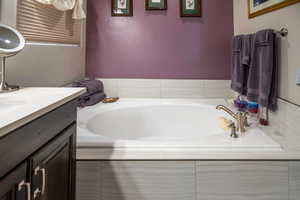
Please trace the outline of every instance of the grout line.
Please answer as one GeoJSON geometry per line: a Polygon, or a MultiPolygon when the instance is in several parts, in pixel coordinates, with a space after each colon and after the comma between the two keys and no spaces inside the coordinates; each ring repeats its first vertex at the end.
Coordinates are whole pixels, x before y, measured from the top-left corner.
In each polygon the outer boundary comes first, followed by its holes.
{"type": "Polygon", "coordinates": [[[199,188],[198,183],[199,185],[198,181],[198,177],[197,174],[198,176],[197,169],[197,161],[194,161],[194,174],[195,188],[194,187],[195,191],[194,190],[195,194],[195,200],[198,200],[198,186],[199,188]]]}
{"type": "Polygon", "coordinates": [[[291,162],[289,160],[288,165],[288,199],[290,200],[291,199],[290,196],[291,189],[290,186],[291,188],[290,179],[290,172],[291,174],[290,170],[290,166],[291,162]]]}
{"type": "Polygon", "coordinates": [[[159,98],[162,99],[162,88],[163,80],[161,79],[159,80],[160,88],[160,94],[159,98]]]}
{"type": "Polygon", "coordinates": [[[280,97],[278,97],[278,99],[282,99],[281,100],[291,104],[295,106],[300,107],[300,105],[292,102],[284,98],[280,97]]]}

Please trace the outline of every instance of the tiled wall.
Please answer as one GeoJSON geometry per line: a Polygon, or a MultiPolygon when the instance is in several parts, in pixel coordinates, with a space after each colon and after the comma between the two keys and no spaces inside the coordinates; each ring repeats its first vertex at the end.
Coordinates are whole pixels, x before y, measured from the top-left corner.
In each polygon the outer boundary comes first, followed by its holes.
{"type": "Polygon", "coordinates": [[[185,80],[163,79],[100,79],[104,82],[105,91],[108,96],[116,96],[126,98],[191,98],[227,98],[233,95],[230,89],[230,80],[185,80]]]}
{"type": "Polygon", "coordinates": [[[290,147],[299,147],[300,149],[300,107],[287,102],[283,100],[279,99],[278,104],[278,111],[270,113],[270,126],[264,127],[262,128],[266,131],[270,133],[273,138],[277,139],[277,141],[281,141],[281,143],[285,148],[290,147]]]}

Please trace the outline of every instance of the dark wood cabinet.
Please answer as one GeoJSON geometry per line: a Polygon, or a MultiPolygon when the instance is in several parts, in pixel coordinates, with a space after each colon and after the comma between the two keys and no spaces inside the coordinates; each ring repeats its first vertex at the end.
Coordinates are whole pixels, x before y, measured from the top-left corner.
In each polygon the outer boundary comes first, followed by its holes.
{"type": "Polygon", "coordinates": [[[29,187],[31,186],[29,182],[27,182],[27,176],[26,178],[27,172],[27,163],[25,162],[11,172],[1,180],[0,185],[0,200],[27,200],[29,195],[29,198],[31,194],[30,192],[31,188],[29,187]]]}
{"type": "Polygon", "coordinates": [[[16,130],[4,137],[0,139],[0,200],[75,200],[76,156],[76,99],[54,110],[16,130]]]}
{"type": "Polygon", "coordinates": [[[74,190],[74,181],[71,181],[74,177],[75,172],[73,171],[73,167],[75,160],[73,153],[73,143],[75,136],[76,126],[71,126],[59,137],[55,140],[51,142],[46,146],[36,153],[30,160],[32,168],[31,177],[32,188],[33,196],[33,200],[73,200],[72,194],[74,190]]]}

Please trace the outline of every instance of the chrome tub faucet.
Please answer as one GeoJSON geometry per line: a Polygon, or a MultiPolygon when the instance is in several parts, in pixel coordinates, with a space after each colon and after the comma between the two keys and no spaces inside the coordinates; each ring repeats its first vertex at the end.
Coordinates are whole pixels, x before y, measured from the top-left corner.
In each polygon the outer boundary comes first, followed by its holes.
{"type": "Polygon", "coordinates": [[[236,125],[234,125],[234,124],[230,126],[233,130],[231,135],[235,137],[238,135],[234,133],[236,131],[242,134],[246,132],[245,126],[246,127],[248,127],[249,126],[247,117],[248,115],[248,113],[246,112],[239,111],[236,113],[235,113],[227,107],[223,105],[219,105],[215,108],[218,110],[222,110],[224,111],[234,118],[236,122],[236,125]]]}

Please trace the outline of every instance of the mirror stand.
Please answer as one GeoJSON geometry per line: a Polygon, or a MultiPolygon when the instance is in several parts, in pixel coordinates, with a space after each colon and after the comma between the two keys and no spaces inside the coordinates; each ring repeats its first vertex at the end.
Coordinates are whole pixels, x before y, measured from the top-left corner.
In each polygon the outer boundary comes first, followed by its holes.
{"type": "Polygon", "coordinates": [[[0,93],[10,92],[15,91],[19,89],[19,86],[12,86],[7,84],[6,79],[6,57],[0,57],[2,67],[1,65],[1,76],[0,89],[0,93]]]}

